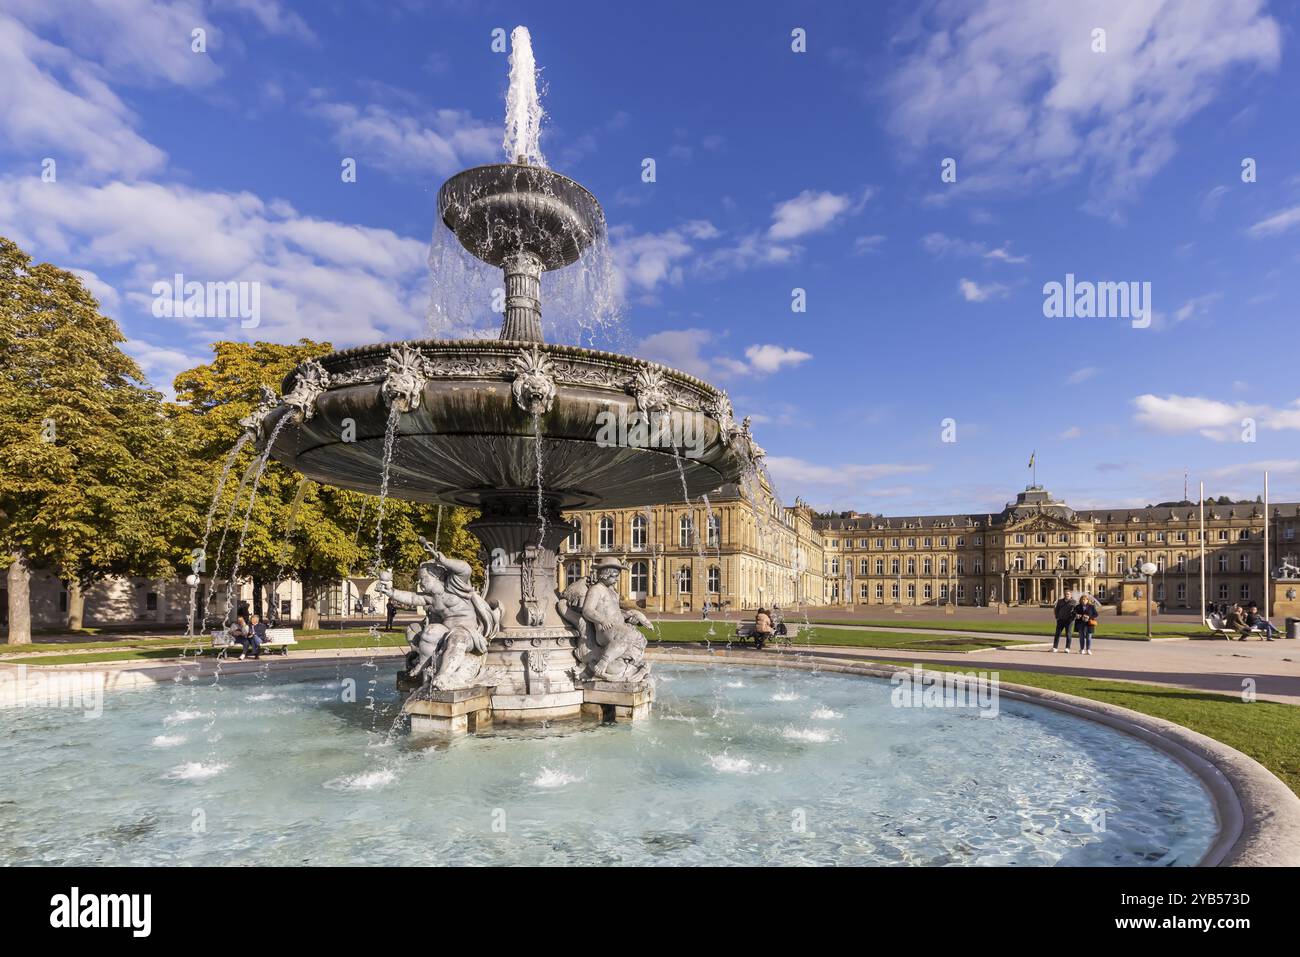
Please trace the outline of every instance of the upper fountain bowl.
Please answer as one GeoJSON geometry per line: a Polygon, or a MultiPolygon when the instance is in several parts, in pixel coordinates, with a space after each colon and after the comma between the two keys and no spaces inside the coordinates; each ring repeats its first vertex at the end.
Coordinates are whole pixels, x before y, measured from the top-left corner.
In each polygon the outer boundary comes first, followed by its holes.
{"type": "Polygon", "coordinates": [[[537,256],[546,270],[558,269],[574,262],[605,230],[604,215],[596,198],[576,181],[546,168],[521,164],[495,164],[468,169],[446,180],[438,194],[439,216],[469,252],[489,264],[501,267],[509,256],[524,250],[537,256]]]}

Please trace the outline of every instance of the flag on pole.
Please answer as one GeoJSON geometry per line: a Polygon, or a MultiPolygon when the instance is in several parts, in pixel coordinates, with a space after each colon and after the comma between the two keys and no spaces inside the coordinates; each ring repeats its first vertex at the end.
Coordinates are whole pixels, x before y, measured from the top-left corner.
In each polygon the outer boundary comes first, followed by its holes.
{"type": "Polygon", "coordinates": [[[1028,463],[1027,468],[1032,468],[1035,463],[1036,450],[1032,453],[1028,463]]]}

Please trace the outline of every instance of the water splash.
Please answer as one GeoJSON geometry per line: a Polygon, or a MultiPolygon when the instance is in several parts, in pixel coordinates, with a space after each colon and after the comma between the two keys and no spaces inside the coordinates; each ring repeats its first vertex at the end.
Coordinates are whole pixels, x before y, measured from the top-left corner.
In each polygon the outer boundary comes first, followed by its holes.
{"type": "Polygon", "coordinates": [[[536,466],[535,470],[536,490],[536,512],[539,524],[538,539],[538,546],[539,550],[544,547],[547,520],[544,505],[544,457],[541,428],[540,413],[533,413],[532,417],[533,425],[535,457],[536,466]]]}
{"type": "Polygon", "coordinates": [[[537,72],[528,29],[522,25],[516,27],[511,33],[510,75],[506,101],[506,126],[503,144],[509,162],[525,162],[532,165],[545,167],[546,163],[540,148],[541,125],[545,112],[541,104],[537,86],[537,72]]]}
{"type": "Polygon", "coordinates": [[[260,483],[271,453],[280,432],[287,423],[297,417],[291,413],[281,416],[275,425],[257,462],[257,468],[254,476],[239,538],[235,557],[227,584],[228,606],[226,612],[227,620],[230,620],[231,611],[237,609],[239,603],[236,599],[232,610],[229,600],[231,589],[237,587],[238,578],[244,546],[254,504],[256,500],[260,483]]]}
{"type": "Polygon", "coordinates": [[[390,408],[384,438],[380,491],[378,499],[376,525],[375,568],[378,569],[382,564],[383,528],[386,500],[388,496],[390,472],[395,442],[395,436],[401,409],[395,402],[390,408]]]}

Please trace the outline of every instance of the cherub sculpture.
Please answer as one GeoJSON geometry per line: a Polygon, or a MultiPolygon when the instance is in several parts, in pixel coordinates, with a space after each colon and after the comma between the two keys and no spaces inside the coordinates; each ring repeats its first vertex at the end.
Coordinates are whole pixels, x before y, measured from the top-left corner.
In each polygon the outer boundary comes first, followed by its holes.
{"type": "Polygon", "coordinates": [[[425,610],[425,621],[408,626],[407,637],[412,649],[407,658],[408,674],[412,677],[424,676],[426,684],[437,690],[464,689],[483,682],[488,644],[500,629],[501,609],[496,603],[489,604],[472,585],[470,564],[441,554],[424,539],[419,540],[433,558],[419,565],[419,589],[415,592],[394,589],[391,582],[381,580],[376,586],[378,591],[400,606],[425,610]]]}
{"type": "Polygon", "coordinates": [[[649,663],[643,660],[647,641],[636,625],[650,627],[650,622],[639,610],[622,610],[616,583],[625,566],[616,558],[610,557],[598,562],[591,576],[573,583],[566,588],[559,606],[561,616],[579,631],[579,643],[574,655],[579,659],[578,675],[606,681],[639,682],[649,674],[649,663]]]}

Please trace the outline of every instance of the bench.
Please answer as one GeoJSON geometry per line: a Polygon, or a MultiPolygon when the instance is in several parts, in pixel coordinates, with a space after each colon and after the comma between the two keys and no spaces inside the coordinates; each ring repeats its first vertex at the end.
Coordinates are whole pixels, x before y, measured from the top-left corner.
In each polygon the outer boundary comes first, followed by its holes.
{"type": "MultiPolygon", "coordinates": [[[[1214,638],[1223,637],[1229,640],[1242,637],[1243,630],[1227,626],[1223,618],[1217,614],[1211,614],[1205,620],[1206,626],[1211,629],[1214,638]]],[[[1261,634],[1261,629],[1257,628],[1246,629],[1245,634],[1261,634]]]]}
{"type": "MultiPolygon", "coordinates": [[[[278,649],[281,654],[287,655],[289,647],[298,644],[292,628],[267,628],[266,637],[261,646],[263,650],[273,651],[278,649]]],[[[210,650],[216,651],[219,657],[224,658],[231,649],[242,649],[242,645],[224,631],[213,631],[210,650]]]]}
{"type": "Polygon", "coordinates": [[[777,633],[769,638],[758,639],[755,633],[755,624],[751,622],[743,622],[736,625],[735,637],[746,640],[753,639],[757,648],[761,649],[764,642],[772,640],[778,640],[788,644],[792,640],[798,636],[799,631],[802,626],[796,623],[784,623],[776,625],[777,633]],[[780,632],[784,624],[784,635],[780,632]]]}

